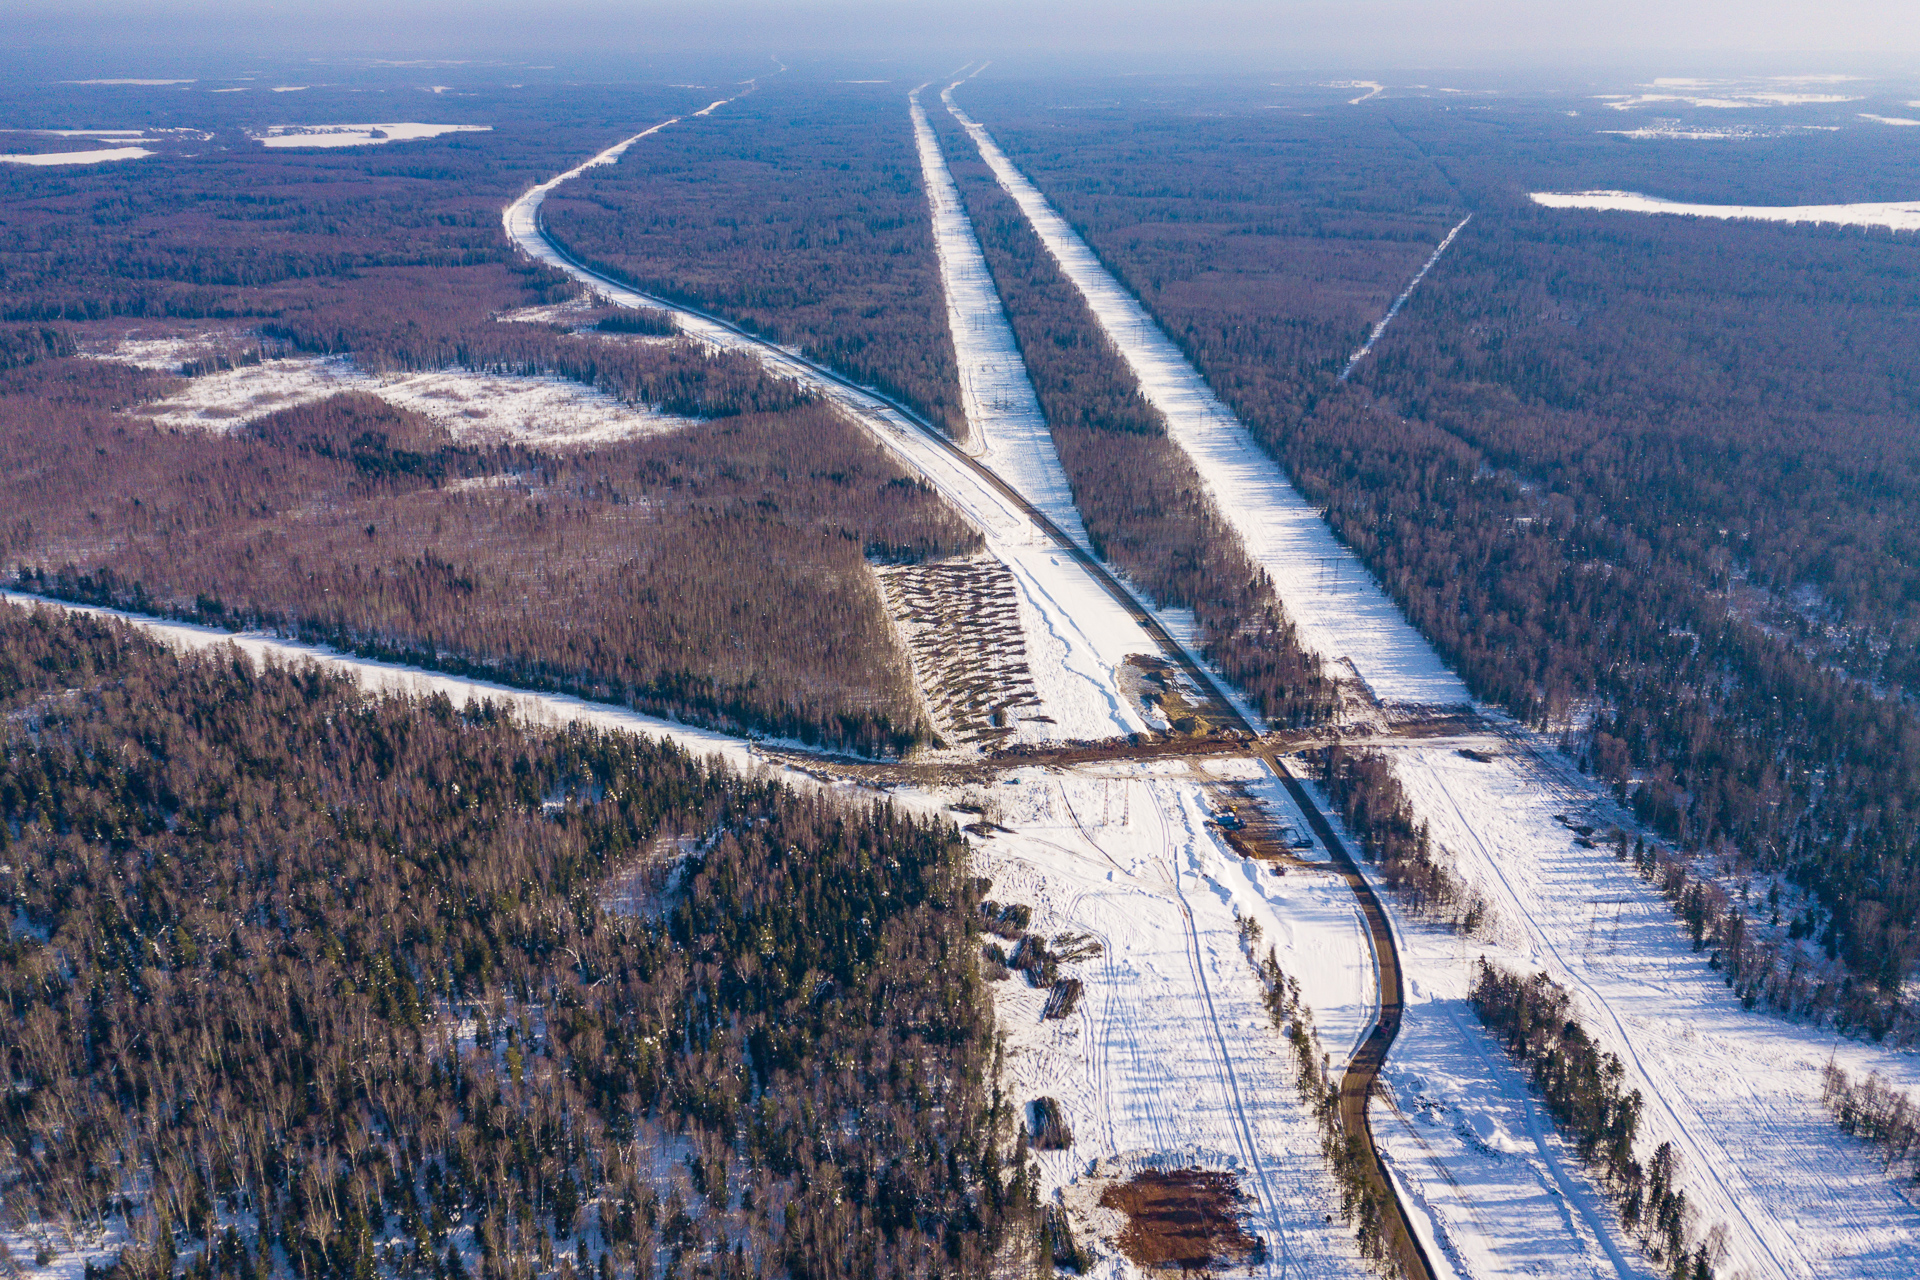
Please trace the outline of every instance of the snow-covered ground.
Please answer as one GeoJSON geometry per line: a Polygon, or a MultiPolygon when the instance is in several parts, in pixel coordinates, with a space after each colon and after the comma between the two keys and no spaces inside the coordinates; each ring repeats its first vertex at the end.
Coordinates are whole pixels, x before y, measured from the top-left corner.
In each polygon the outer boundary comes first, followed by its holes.
{"type": "MultiPolygon", "coordinates": [[[[1127,1156],[1134,1162],[1232,1169],[1250,1200],[1248,1229],[1268,1243],[1268,1276],[1357,1276],[1365,1274],[1320,1152],[1319,1131],[1299,1096],[1292,1052],[1271,1025],[1240,928],[1241,916],[1261,924],[1260,953],[1273,946],[1283,971],[1298,979],[1336,1064],[1372,1020],[1375,997],[1366,940],[1352,897],[1338,878],[1301,870],[1277,877],[1225,850],[1206,824],[1205,778],[1178,764],[1109,766],[1082,771],[1024,770],[995,789],[1000,822],[1014,831],[980,844],[975,861],[996,901],[1033,907],[1032,932],[1090,934],[1101,954],[1061,969],[1086,985],[1076,1009],[1064,1020],[1042,1021],[1046,995],[1016,974],[991,986],[1008,1050],[1006,1088],[1022,1108],[1043,1095],[1059,1102],[1074,1136],[1070,1149],[1039,1154],[1047,1194],[1083,1176],[1094,1161],[1127,1156]]],[[[1115,1274],[1109,1257],[1096,1274],[1115,1274]]]]}
{"type": "Polygon", "coordinates": [[[1166,416],[1173,438],[1189,453],[1221,510],[1255,560],[1267,570],[1305,645],[1331,660],[1349,659],[1378,699],[1442,705],[1469,701],[1467,690],[1330,530],[1140,305],[1099,262],[1079,236],[1000,150],[986,131],[953,103],[951,88],[942,97],[972,137],[1003,187],[1020,205],[1048,249],[1081,293],[1136,375],[1148,400],[1166,416]]]}
{"type": "Polygon", "coordinates": [[[1597,95],[1599,99],[1617,111],[1645,106],[1679,104],[1697,108],[1723,110],[1835,104],[1858,100],[1856,96],[1830,92],[1833,87],[1854,78],[1847,76],[1778,76],[1759,79],[1735,80],[1670,77],[1655,79],[1638,93],[1597,95]]]}
{"type": "Polygon", "coordinates": [[[1136,732],[1147,726],[1136,703],[1120,687],[1118,671],[1128,655],[1155,653],[1153,642],[1095,580],[1012,503],[883,400],[821,377],[796,354],[746,338],[716,321],[588,275],[558,254],[539,231],[538,208],[553,187],[595,165],[613,163],[630,145],[676,121],[670,120],[636,135],[554,179],[533,188],[507,208],[502,218],[509,234],[529,256],[571,273],[601,296],[618,305],[670,309],[683,332],[714,347],[752,354],[773,372],[807,386],[850,412],[883,446],[937,488],[981,529],[989,552],[1014,575],[1027,657],[1044,714],[1054,721],[1022,720],[1019,737],[1087,739],[1136,732]]]}
{"type": "Polygon", "coordinates": [[[1697,204],[1672,201],[1635,192],[1598,190],[1581,192],[1531,192],[1533,202],[1551,208],[1617,211],[1729,219],[1760,220],[1793,224],[1801,223],[1876,226],[1899,230],[1920,230],[1920,201],[1876,202],[1829,205],[1767,206],[1697,204]]]}
{"type": "MultiPolygon", "coordinates": [[[[1453,740],[1390,748],[1417,815],[1495,909],[1488,937],[1472,939],[1397,920],[1409,993],[1405,1023],[1383,1076],[1391,1105],[1376,1109],[1375,1130],[1439,1254],[1472,1276],[1556,1273],[1635,1276],[1648,1272],[1607,1205],[1541,1114],[1517,1069],[1485,1034],[1464,1002],[1473,956],[1483,953],[1547,972],[1574,992],[1582,1023],[1625,1062],[1647,1099],[1642,1157],[1663,1140],[1680,1149],[1700,1232],[1724,1240],[1723,1277],[1920,1275],[1920,1216],[1855,1141],[1840,1134],[1821,1105],[1816,1070],[1834,1052],[1856,1075],[1875,1070],[1904,1089],[1920,1084],[1917,1060],[1738,1007],[1717,973],[1689,948],[1664,901],[1602,851],[1585,850],[1556,815],[1631,829],[1631,821],[1547,744],[1486,708],[1479,709],[1500,732],[1478,745],[1502,751],[1491,765],[1460,756],[1453,740]]],[[[1311,530],[1287,549],[1262,535],[1303,505],[1182,357],[977,125],[956,112],[1163,410],[1250,548],[1258,546],[1305,641],[1329,657],[1348,655],[1384,702],[1466,702],[1465,690],[1310,511],[1311,530]],[[1305,567],[1347,579],[1345,592],[1301,590],[1305,567]]]]}
{"type": "MultiPolygon", "coordinates": [[[[331,148],[382,144],[390,142],[426,139],[451,133],[490,131],[492,126],[402,122],[391,123],[289,125],[270,126],[264,131],[250,135],[268,148],[331,148]]],[[[289,92],[306,86],[277,88],[273,92],[289,92]]]]}
{"type": "MultiPolygon", "coordinates": [[[[1501,753],[1489,764],[1459,756],[1453,743],[1388,747],[1414,807],[1456,866],[1486,896],[1497,918],[1492,937],[1469,941],[1428,927],[1401,925],[1402,957],[1410,979],[1406,1022],[1385,1077],[1404,1113],[1419,1096],[1474,1095],[1460,1081],[1480,1068],[1462,1047],[1481,1037],[1465,1004],[1471,957],[1482,954],[1526,971],[1544,969],[1573,993],[1583,1025],[1628,1065],[1628,1086],[1644,1092],[1643,1152],[1672,1140],[1685,1161],[1685,1181],[1703,1232],[1725,1226],[1727,1277],[1890,1277],[1920,1274],[1920,1219],[1909,1196],[1889,1180],[1863,1145],[1838,1133],[1820,1098],[1819,1070],[1831,1054],[1856,1075],[1876,1071],[1902,1089],[1920,1088],[1920,1059],[1835,1037],[1832,1032],[1743,1009],[1704,955],[1693,953],[1664,900],[1605,849],[1582,848],[1558,814],[1587,825],[1631,827],[1627,815],[1599,797],[1567,763],[1511,734],[1479,744],[1501,753]]],[[[1404,1174],[1427,1153],[1382,1116],[1375,1123],[1404,1174]]],[[[1452,1198],[1449,1188],[1432,1184],[1427,1193],[1452,1198]]]]}
{"type": "Polygon", "coordinates": [[[1904,117],[1892,117],[1866,113],[1858,113],[1860,118],[1894,126],[1920,126],[1920,119],[1904,117]]]}
{"type": "Polygon", "coordinates": [[[143,158],[155,153],[142,147],[130,146],[79,151],[0,155],[0,162],[43,167],[48,166],[87,164],[143,158]]]}
{"type": "Polygon", "coordinates": [[[909,99],[957,361],[964,408],[971,432],[966,447],[1080,545],[1091,545],[1058,454],[983,253],[916,91],[909,99]]]}
{"type": "MultiPolygon", "coordinates": [[[[510,441],[555,447],[599,443],[685,428],[697,420],[654,412],[572,380],[547,376],[507,376],[452,369],[405,375],[369,375],[347,357],[294,357],[205,374],[189,380],[173,396],[141,406],[137,412],[161,425],[227,432],[270,413],[347,391],[363,391],[437,421],[463,442],[488,443],[510,441]]],[[[167,360],[164,353],[182,344],[150,341],[110,351],[110,357],[157,367],[178,367],[180,356],[167,360]]]]}

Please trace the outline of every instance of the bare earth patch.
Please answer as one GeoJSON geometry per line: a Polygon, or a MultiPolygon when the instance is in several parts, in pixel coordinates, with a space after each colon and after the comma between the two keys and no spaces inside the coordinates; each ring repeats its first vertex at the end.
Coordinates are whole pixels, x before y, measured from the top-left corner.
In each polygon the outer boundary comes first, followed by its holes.
{"type": "Polygon", "coordinates": [[[1101,1193],[1099,1205],[1125,1213],[1128,1222],[1114,1243],[1134,1264],[1147,1268],[1192,1271],[1255,1265],[1264,1258],[1265,1248],[1241,1223],[1239,1182],[1233,1173],[1189,1168],[1172,1171],[1144,1170],[1126,1183],[1112,1184],[1101,1193]]]}

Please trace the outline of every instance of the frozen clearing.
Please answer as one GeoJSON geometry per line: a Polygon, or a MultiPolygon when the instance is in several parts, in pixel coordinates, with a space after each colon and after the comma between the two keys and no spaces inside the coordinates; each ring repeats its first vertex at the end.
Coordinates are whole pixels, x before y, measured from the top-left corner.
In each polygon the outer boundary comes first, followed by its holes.
{"type": "Polygon", "coordinates": [[[1896,230],[1920,230],[1920,201],[1790,206],[1717,205],[1682,203],[1627,191],[1591,191],[1567,193],[1531,192],[1533,202],[1550,208],[1616,211],[1728,219],[1760,220],[1793,224],[1805,223],[1887,227],[1896,230]]]}
{"type": "Polygon", "coordinates": [[[1349,659],[1376,698],[1390,702],[1453,704],[1471,701],[1467,690],[1330,530],[1139,304],[1102,266],[1073,229],[1003,154],[986,131],[953,103],[951,88],[942,97],[972,137],[1001,184],[1020,205],[1052,255],[1079,290],[1136,375],[1148,400],[1165,415],[1174,439],[1188,452],[1218,505],[1254,559],[1266,569],[1305,646],[1332,661],[1349,659]]]}
{"type": "Polygon", "coordinates": [[[568,272],[615,305],[669,309],[684,333],[718,348],[751,354],[776,374],[796,381],[846,409],[886,448],[970,517],[986,538],[988,551],[1013,573],[1019,597],[1020,623],[1042,713],[1054,722],[1022,718],[1016,740],[1091,739],[1135,732],[1147,727],[1135,702],[1120,689],[1118,669],[1128,655],[1154,653],[1154,643],[1101,587],[1018,508],[879,397],[824,379],[796,354],[747,338],[712,318],[668,304],[583,271],[555,250],[540,229],[538,206],[555,186],[595,165],[613,163],[631,144],[676,121],[670,120],[631,137],[556,178],[533,188],[507,208],[502,216],[509,235],[531,257],[568,272]]]}
{"type": "Polygon", "coordinates": [[[50,166],[88,164],[141,158],[155,154],[150,150],[140,147],[120,147],[82,151],[11,155],[0,155],[0,162],[36,166],[50,166]]]}
{"type": "MultiPolygon", "coordinates": [[[[493,375],[453,369],[406,375],[371,375],[355,367],[348,357],[302,357],[276,360],[193,377],[174,397],[141,406],[138,412],[162,426],[229,432],[270,413],[347,391],[369,392],[396,406],[416,411],[445,426],[459,441],[471,443],[515,442],[556,447],[601,443],[685,428],[698,421],[632,406],[600,390],[564,378],[493,375]]],[[[166,343],[138,344],[128,355],[153,367],[166,343]]]]}
{"type": "MultiPolygon", "coordinates": [[[[250,134],[268,148],[311,147],[326,148],[384,144],[389,142],[425,139],[451,133],[491,131],[490,125],[409,123],[389,123],[270,126],[265,132],[250,134]]],[[[292,89],[275,89],[276,93],[292,89]]]]}

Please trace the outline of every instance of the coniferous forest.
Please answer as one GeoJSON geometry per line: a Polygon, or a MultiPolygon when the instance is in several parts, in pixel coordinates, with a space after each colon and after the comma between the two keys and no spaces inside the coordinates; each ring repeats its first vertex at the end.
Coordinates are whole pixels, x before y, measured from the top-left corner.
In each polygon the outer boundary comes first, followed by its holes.
{"type": "Polygon", "coordinates": [[[14,922],[0,955],[5,1009],[10,1212],[71,1221],[122,1243],[115,1277],[515,1277],[984,1275],[999,1248],[1032,1233],[1030,1174],[996,1090],[987,1008],[972,964],[976,890],[953,828],[743,778],[644,739],[531,729],[486,709],[367,697],[339,678],[215,653],[182,657],[117,624],[0,606],[0,896],[14,922]]]}

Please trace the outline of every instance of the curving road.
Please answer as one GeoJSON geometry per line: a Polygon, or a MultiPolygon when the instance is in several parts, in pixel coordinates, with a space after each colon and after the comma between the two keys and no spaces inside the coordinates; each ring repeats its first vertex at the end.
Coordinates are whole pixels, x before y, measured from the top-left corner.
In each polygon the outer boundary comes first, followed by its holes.
{"type": "Polygon", "coordinates": [[[1164,627],[1154,613],[1094,556],[995,472],[904,403],[712,313],[645,293],[581,260],[551,234],[538,204],[547,191],[588,166],[583,166],[540,186],[509,208],[505,222],[517,241],[530,232],[542,242],[537,246],[586,283],[632,295],[657,308],[696,319],[755,346],[779,367],[803,369],[813,378],[898,415],[1000,497],[1073,560],[1128,614],[1198,691],[1218,705],[1218,717],[1253,743],[1253,754],[1277,776],[1306,817],[1356,898],[1373,950],[1380,991],[1380,1017],[1342,1073],[1339,1110],[1346,1133],[1359,1139],[1367,1151],[1366,1169],[1376,1200],[1390,1207],[1383,1226],[1389,1248],[1404,1276],[1435,1280],[1436,1273],[1381,1158],[1370,1123],[1369,1106],[1382,1065],[1399,1030],[1404,1007],[1404,987],[1396,942],[1383,905],[1351,854],[1303,784],[1261,740],[1259,730],[1242,715],[1219,682],[1164,627]]]}

